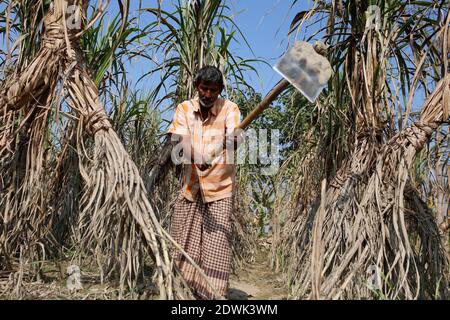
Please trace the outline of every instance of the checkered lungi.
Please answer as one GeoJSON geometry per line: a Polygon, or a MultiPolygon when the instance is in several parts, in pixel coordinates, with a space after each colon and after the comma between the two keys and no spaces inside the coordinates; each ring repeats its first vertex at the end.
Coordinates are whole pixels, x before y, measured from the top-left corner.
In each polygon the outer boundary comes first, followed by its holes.
{"type": "MultiPolygon", "coordinates": [[[[206,274],[210,283],[216,288],[218,294],[225,296],[228,288],[231,263],[231,215],[233,206],[233,202],[231,197],[208,203],[203,203],[201,197],[197,197],[195,202],[192,202],[180,195],[176,202],[171,224],[171,235],[181,246],[206,274]]],[[[203,299],[218,299],[214,292],[204,279],[179,250],[175,249],[174,254],[173,253],[175,262],[180,269],[187,282],[198,296],[203,299]]]]}

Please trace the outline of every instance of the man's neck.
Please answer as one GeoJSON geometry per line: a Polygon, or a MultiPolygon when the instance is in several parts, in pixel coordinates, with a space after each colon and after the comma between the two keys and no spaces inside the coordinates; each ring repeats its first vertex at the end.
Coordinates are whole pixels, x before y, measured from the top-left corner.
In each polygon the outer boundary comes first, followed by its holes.
{"type": "Polygon", "coordinates": [[[212,107],[204,107],[204,106],[200,104],[200,110],[202,117],[203,120],[206,120],[208,117],[209,111],[210,111],[212,107]]]}

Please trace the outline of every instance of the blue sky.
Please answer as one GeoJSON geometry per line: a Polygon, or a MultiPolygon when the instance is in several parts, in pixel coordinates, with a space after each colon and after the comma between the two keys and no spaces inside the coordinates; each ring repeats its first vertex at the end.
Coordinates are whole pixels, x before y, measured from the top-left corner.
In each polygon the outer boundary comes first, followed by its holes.
{"type": "MultiPolygon", "coordinates": [[[[305,36],[309,36],[316,30],[318,26],[303,31],[301,35],[287,35],[290,23],[297,12],[311,8],[314,0],[302,0],[297,2],[294,8],[290,8],[292,0],[223,0],[230,8],[232,18],[239,27],[252,48],[253,54],[245,44],[233,44],[232,49],[233,53],[245,59],[252,58],[258,58],[263,59],[273,66],[287,48],[295,39],[302,40],[305,36]]],[[[271,67],[264,64],[258,64],[259,78],[249,74],[249,81],[257,91],[266,94],[281,77],[271,67]]],[[[147,62],[142,59],[138,59],[129,66],[128,73],[128,79],[135,83],[141,74],[151,69],[147,62]]],[[[137,86],[144,91],[150,91],[158,82],[158,76],[147,78],[137,86]]],[[[119,12],[116,0],[112,0],[107,12],[110,17],[114,16],[119,12]]],[[[173,0],[162,0],[162,9],[170,12],[174,10],[173,0]]],[[[157,7],[157,0],[141,0],[142,7],[157,7]]],[[[135,13],[138,8],[139,0],[132,0],[131,5],[131,11],[135,13]]],[[[415,98],[415,102],[422,103],[424,93],[418,92],[419,99],[415,98]]],[[[146,23],[145,19],[150,19],[148,14],[142,16],[142,23],[146,23]]],[[[1,46],[5,45],[2,40],[1,46]]]]}
{"type": "MultiPolygon", "coordinates": [[[[232,18],[239,27],[252,49],[253,53],[245,43],[235,43],[232,47],[233,54],[244,59],[258,58],[266,61],[273,66],[294,39],[287,35],[290,23],[297,12],[311,8],[313,0],[301,0],[291,9],[292,0],[224,0],[225,4],[229,6],[232,18]]],[[[271,67],[260,62],[256,67],[259,73],[259,78],[252,73],[248,73],[248,80],[257,92],[266,93],[282,78],[271,67]]],[[[127,77],[134,85],[141,75],[149,71],[150,67],[149,62],[143,59],[136,59],[127,67],[127,77]]],[[[143,8],[157,8],[157,0],[132,0],[131,5],[131,14],[136,17],[139,7],[139,2],[143,8]]],[[[149,91],[158,84],[159,77],[157,76],[148,77],[135,87],[141,90],[149,91]]],[[[106,13],[106,23],[111,20],[119,13],[118,0],[111,0],[106,13]]],[[[174,12],[174,4],[178,0],[162,0],[162,9],[170,12],[174,12]]],[[[151,15],[144,14],[140,16],[140,24],[149,23],[151,15]]],[[[0,47],[4,46],[5,42],[1,41],[0,47]]],[[[92,1],[93,6],[98,1],[92,1]]],[[[170,113],[164,117],[170,117],[170,113]]],[[[5,6],[0,4],[0,8],[5,6]]]]}
{"type": "MultiPolygon", "coordinates": [[[[235,21],[246,37],[257,57],[266,60],[269,64],[273,66],[287,48],[288,44],[294,40],[292,36],[288,37],[289,25],[297,12],[308,8],[308,2],[312,5],[312,1],[302,1],[293,8],[290,8],[292,1],[284,0],[239,0],[232,1],[230,6],[234,14],[235,21]]],[[[267,65],[261,64],[259,69],[260,75],[260,80],[254,80],[255,90],[265,93],[280,79],[280,75],[267,65]]],[[[245,45],[234,49],[243,57],[251,57],[252,54],[245,45]]]]}
{"type": "MultiPolygon", "coordinates": [[[[254,88],[258,92],[265,94],[281,79],[280,75],[271,68],[294,40],[295,34],[288,36],[289,26],[296,13],[311,7],[313,0],[300,1],[291,9],[291,0],[225,0],[224,3],[229,6],[231,17],[245,37],[252,50],[244,43],[236,43],[230,47],[234,55],[246,59],[259,58],[270,64],[259,63],[255,66],[260,76],[251,73],[247,73],[247,80],[254,88]]],[[[149,62],[138,58],[129,65],[127,78],[134,83],[143,74],[150,69],[149,62]]],[[[143,91],[149,91],[159,83],[159,76],[157,74],[138,83],[135,87],[143,91]]],[[[174,4],[178,0],[162,0],[162,9],[172,13],[175,9],[174,4]]],[[[119,12],[116,1],[111,1],[107,14],[113,17],[119,12]]],[[[158,6],[156,0],[144,0],[141,4],[142,8],[149,8],[158,6]]],[[[131,5],[131,11],[134,16],[139,8],[139,1],[133,1],[131,5]]],[[[150,22],[150,15],[144,14],[140,16],[140,25],[150,22]]],[[[173,111],[169,111],[163,114],[163,118],[171,119],[173,111]]],[[[160,108],[165,111],[169,105],[165,105],[160,108]]],[[[304,35],[298,35],[299,40],[304,35]]]]}
{"type": "MultiPolygon", "coordinates": [[[[252,48],[253,52],[249,49],[245,43],[237,43],[232,46],[232,50],[234,54],[245,59],[258,58],[267,61],[270,65],[274,65],[286,49],[290,42],[294,41],[293,36],[288,37],[289,24],[297,12],[312,6],[312,0],[300,1],[294,8],[290,8],[292,1],[288,0],[228,0],[224,1],[230,8],[232,18],[238,26],[252,48]]],[[[261,63],[257,67],[259,74],[259,78],[252,74],[248,74],[250,82],[258,92],[266,93],[271,89],[274,84],[280,80],[280,75],[275,72],[272,68],[265,64],[261,63]]],[[[147,67],[140,61],[136,61],[131,65],[129,79],[138,78],[147,67]]],[[[163,0],[161,9],[171,12],[174,10],[173,0],[163,0]]],[[[152,1],[143,1],[142,7],[152,7],[156,6],[156,0],[152,1]]],[[[157,80],[157,76],[152,79],[146,79],[145,84],[151,87],[157,80]]],[[[118,12],[114,4],[109,9],[112,14],[118,12]]],[[[137,9],[138,5],[138,0],[131,5],[132,11],[137,9]]],[[[146,19],[145,15],[140,19],[146,19]]]]}

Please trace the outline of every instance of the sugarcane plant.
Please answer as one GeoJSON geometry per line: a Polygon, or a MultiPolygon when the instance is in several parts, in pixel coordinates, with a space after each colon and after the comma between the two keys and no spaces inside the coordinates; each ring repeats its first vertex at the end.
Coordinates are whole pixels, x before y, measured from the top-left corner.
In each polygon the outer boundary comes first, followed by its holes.
{"type": "Polygon", "coordinates": [[[11,281],[19,297],[24,282],[39,275],[46,257],[61,250],[61,242],[56,233],[61,225],[70,221],[69,232],[75,247],[74,262],[96,264],[102,279],[117,278],[121,291],[136,288],[138,279],[144,274],[144,264],[150,264],[152,271],[146,275],[152,278],[160,298],[169,299],[188,296],[172,266],[166,234],[156,216],[138,169],[112,125],[101,99],[99,88],[113,77],[104,77],[116,51],[115,44],[120,45],[127,28],[129,1],[118,1],[123,15],[114,46],[89,60],[83,50],[92,27],[102,16],[110,1],[99,1],[93,9],[86,0],[29,0],[19,1],[13,0],[6,3],[4,8],[6,17],[4,34],[7,39],[17,37],[13,47],[9,47],[3,68],[0,90],[1,119],[0,134],[0,271],[11,281]],[[89,7],[93,17],[87,20],[89,7]],[[89,68],[97,65],[95,70],[89,68]]]}
{"type": "Polygon", "coordinates": [[[317,28],[317,34],[306,38],[323,37],[328,45],[328,56],[334,69],[334,74],[326,92],[309,111],[312,116],[298,115],[308,121],[299,133],[304,143],[293,152],[284,166],[284,173],[297,163],[296,170],[291,169],[292,180],[287,183],[298,186],[296,195],[279,208],[278,215],[284,222],[280,240],[273,249],[274,265],[283,265],[291,283],[292,297],[321,299],[368,298],[407,299],[448,297],[448,259],[443,248],[442,235],[432,211],[411,178],[415,157],[432,140],[439,128],[448,125],[449,93],[448,43],[450,18],[448,1],[316,1],[312,9],[298,13],[292,24],[292,30],[298,32],[307,25],[327,21],[326,26],[317,28]],[[427,98],[418,111],[418,92],[422,92],[427,98]]]}
{"type": "Polygon", "coordinates": [[[0,151],[1,191],[0,210],[0,278],[4,294],[26,295],[26,283],[41,278],[49,260],[66,260],[98,275],[101,282],[117,283],[120,297],[136,297],[135,293],[143,290],[167,299],[192,297],[187,286],[173,268],[169,252],[171,244],[178,248],[164,228],[168,226],[171,204],[177,189],[177,175],[172,179],[165,178],[172,172],[169,162],[160,175],[153,174],[161,149],[161,109],[193,96],[192,76],[199,67],[208,64],[219,65],[227,76],[228,95],[240,85],[249,87],[244,80],[244,70],[255,70],[250,61],[233,56],[228,48],[240,31],[225,12],[230,9],[220,1],[181,1],[175,6],[176,12],[169,13],[161,9],[161,0],[152,8],[144,8],[145,2],[139,2],[137,18],[130,13],[130,1],[117,0],[120,12],[107,26],[106,15],[110,1],[50,0],[19,1],[10,0],[0,6],[6,50],[1,52],[2,71],[0,88],[2,112],[0,127],[0,151]],[[147,59],[150,72],[141,79],[161,76],[160,84],[148,93],[134,91],[127,79],[127,62],[134,58],[147,59]],[[139,17],[145,15],[151,21],[142,27],[139,17]]]}

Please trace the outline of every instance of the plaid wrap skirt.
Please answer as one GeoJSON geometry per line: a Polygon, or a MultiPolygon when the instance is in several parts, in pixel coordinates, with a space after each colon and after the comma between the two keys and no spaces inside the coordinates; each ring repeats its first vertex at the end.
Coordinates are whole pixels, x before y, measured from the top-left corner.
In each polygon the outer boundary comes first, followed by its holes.
{"type": "Polygon", "coordinates": [[[204,272],[207,276],[209,281],[215,288],[217,292],[220,296],[215,296],[214,291],[207,283],[204,279],[180,251],[174,248],[173,257],[175,262],[180,269],[185,279],[197,296],[201,299],[217,299],[225,296],[228,289],[231,266],[231,215],[233,207],[233,202],[231,197],[226,198],[208,203],[203,203],[201,197],[197,197],[195,202],[192,202],[180,195],[176,202],[170,228],[170,232],[175,241],[180,245],[204,272]]]}

